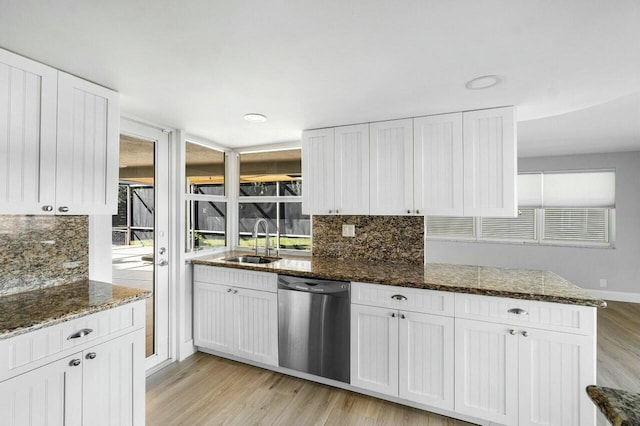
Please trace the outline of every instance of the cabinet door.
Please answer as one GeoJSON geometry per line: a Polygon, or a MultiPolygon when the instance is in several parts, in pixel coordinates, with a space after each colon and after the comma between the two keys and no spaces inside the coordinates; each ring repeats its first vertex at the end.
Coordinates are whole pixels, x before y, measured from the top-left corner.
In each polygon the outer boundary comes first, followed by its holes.
{"type": "Polygon", "coordinates": [[[528,329],[526,338],[521,332],[519,339],[519,425],[595,425],[596,419],[595,407],[588,397],[585,391],[586,386],[596,382],[595,339],[590,336],[582,336],[566,333],[532,329],[528,329]]]}
{"type": "Polygon", "coordinates": [[[508,326],[486,322],[455,319],[455,410],[460,413],[502,424],[512,425],[517,423],[518,417],[517,409],[518,399],[518,363],[518,335],[510,335],[508,326]]]}
{"type": "Polygon", "coordinates": [[[233,351],[233,320],[232,316],[233,304],[232,296],[230,287],[221,285],[204,283],[196,281],[194,284],[194,342],[196,346],[231,354],[233,351]]]}
{"type": "Polygon", "coordinates": [[[515,113],[513,107],[508,107],[467,112],[463,113],[464,183],[464,216],[502,216],[515,217],[517,213],[516,180],[517,176],[517,162],[515,113]]]}
{"type": "Polygon", "coordinates": [[[312,214],[325,215],[334,213],[335,209],[334,192],[334,128],[323,129],[304,131],[302,135],[302,171],[304,179],[302,210],[304,214],[312,214]]]}
{"type": "Polygon", "coordinates": [[[335,128],[335,205],[336,213],[348,215],[354,214],[369,214],[369,124],[345,126],[335,128]]]}
{"type": "Polygon", "coordinates": [[[21,426],[25,425],[36,426],[51,426],[58,425],[73,426],[82,424],[82,372],[81,353],[78,353],[0,383],[0,412],[2,416],[1,424],[9,426],[21,426]],[[77,366],[72,365],[73,360],[80,361],[77,366]]]}
{"type": "Polygon", "coordinates": [[[399,330],[399,396],[404,399],[453,411],[454,405],[454,318],[400,311],[399,330]]]}
{"type": "Polygon", "coordinates": [[[57,71],[47,66],[0,49],[0,153],[0,214],[46,214],[49,205],[52,214],[55,200],[56,118],[57,92],[57,71]]]}
{"type": "Polygon", "coordinates": [[[277,294],[267,292],[244,289],[233,289],[233,305],[234,355],[266,364],[278,366],[278,310],[277,294]]]}
{"type": "Polygon", "coordinates": [[[462,113],[449,114],[424,117],[414,119],[414,208],[423,215],[463,216],[463,166],[462,113]]]}
{"type": "Polygon", "coordinates": [[[89,350],[83,352],[83,425],[110,425],[115,426],[138,425],[142,426],[145,422],[145,335],[144,328],[96,346],[89,350]]]}
{"type": "Polygon", "coordinates": [[[76,215],[81,214],[106,214],[111,215],[117,213],[117,199],[119,140],[119,102],[117,93],[105,88],[59,71],[58,80],[57,163],[56,172],[56,213],[76,215]]]}
{"type": "Polygon", "coordinates": [[[370,215],[400,215],[414,213],[413,206],[413,134],[411,118],[370,124],[370,215]]]}
{"type": "Polygon", "coordinates": [[[398,311],[382,308],[351,304],[351,385],[393,396],[398,396],[398,311]]]}

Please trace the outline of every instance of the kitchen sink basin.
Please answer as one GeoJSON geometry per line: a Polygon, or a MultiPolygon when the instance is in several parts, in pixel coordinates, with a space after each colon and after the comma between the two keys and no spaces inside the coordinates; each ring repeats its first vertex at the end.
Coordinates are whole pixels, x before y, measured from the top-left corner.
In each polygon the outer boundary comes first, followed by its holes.
{"type": "Polygon", "coordinates": [[[275,257],[271,257],[251,255],[247,255],[245,256],[240,256],[224,258],[222,260],[230,262],[246,263],[251,264],[268,264],[279,260],[282,258],[275,257]]]}

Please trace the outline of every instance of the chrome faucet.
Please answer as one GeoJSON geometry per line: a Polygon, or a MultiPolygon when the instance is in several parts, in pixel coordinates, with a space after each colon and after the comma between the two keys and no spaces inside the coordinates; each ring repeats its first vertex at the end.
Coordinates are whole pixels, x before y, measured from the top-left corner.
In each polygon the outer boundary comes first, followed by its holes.
{"type": "Polygon", "coordinates": [[[269,241],[270,239],[269,228],[267,220],[263,218],[259,218],[254,225],[253,236],[255,239],[255,255],[258,256],[258,229],[260,224],[264,222],[264,228],[266,236],[265,243],[265,256],[269,256],[269,241]]]}

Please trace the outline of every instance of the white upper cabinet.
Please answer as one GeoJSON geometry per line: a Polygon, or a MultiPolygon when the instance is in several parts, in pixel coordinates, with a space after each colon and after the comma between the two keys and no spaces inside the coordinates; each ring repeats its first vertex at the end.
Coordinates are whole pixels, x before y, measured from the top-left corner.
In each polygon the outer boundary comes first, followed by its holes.
{"type": "Polygon", "coordinates": [[[303,196],[302,210],[304,214],[332,214],[335,210],[335,202],[334,198],[335,186],[334,155],[334,128],[311,130],[303,132],[302,139],[302,150],[303,196]]]}
{"type": "Polygon", "coordinates": [[[0,214],[114,214],[117,210],[117,200],[119,133],[119,102],[117,93],[12,53],[0,49],[0,152],[8,153],[0,159],[0,214]]]}
{"type": "Polygon", "coordinates": [[[335,214],[369,214],[369,124],[335,127],[335,214]]]}
{"type": "Polygon", "coordinates": [[[57,71],[50,67],[0,49],[0,153],[0,182],[0,214],[42,214],[47,209],[53,209],[55,202],[56,115],[57,71]]]}
{"type": "Polygon", "coordinates": [[[115,214],[117,210],[118,160],[119,152],[119,106],[117,93],[105,88],[59,71],[58,88],[58,107],[56,187],[56,213],[81,214],[115,214]]]}
{"type": "Polygon", "coordinates": [[[306,131],[302,136],[303,160],[303,213],[308,214],[435,215],[448,216],[516,216],[517,208],[516,186],[517,168],[515,113],[513,106],[476,111],[455,113],[306,131]]]}
{"type": "Polygon", "coordinates": [[[414,118],[414,207],[417,213],[426,215],[463,216],[463,148],[462,113],[440,115],[414,118]]]}
{"type": "Polygon", "coordinates": [[[513,107],[506,107],[468,112],[463,113],[464,167],[464,215],[494,217],[504,216],[513,217],[517,216],[517,199],[516,192],[517,162],[515,112],[513,107]]]}
{"type": "Polygon", "coordinates": [[[408,119],[370,123],[370,215],[400,215],[413,213],[413,119],[408,119]]]}

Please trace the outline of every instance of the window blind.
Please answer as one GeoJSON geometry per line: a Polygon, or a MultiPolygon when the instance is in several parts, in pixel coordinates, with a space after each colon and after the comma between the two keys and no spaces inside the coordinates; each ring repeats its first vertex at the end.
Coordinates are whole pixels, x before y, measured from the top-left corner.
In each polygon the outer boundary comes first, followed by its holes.
{"type": "Polygon", "coordinates": [[[459,217],[437,216],[427,216],[427,236],[432,237],[470,238],[475,238],[475,217],[459,217]]]}
{"type": "Polygon", "coordinates": [[[561,172],[553,173],[545,172],[543,175],[543,207],[583,207],[587,208],[594,207],[602,208],[611,207],[615,207],[615,171],[586,171],[584,172],[561,172]]]}
{"type": "Polygon", "coordinates": [[[489,218],[485,217],[481,218],[480,239],[504,239],[522,241],[536,241],[536,214],[534,208],[520,208],[518,217],[512,218],[489,218]]]}
{"type": "Polygon", "coordinates": [[[609,209],[603,208],[545,208],[543,217],[544,223],[543,227],[544,231],[543,240],[604,243],[609,243],[609,209]]]}

